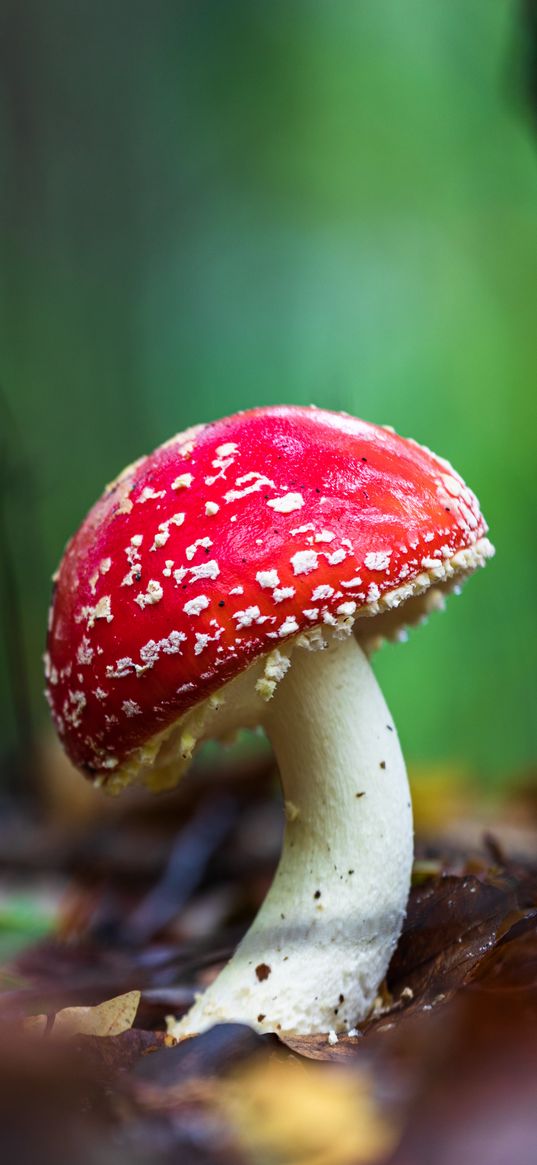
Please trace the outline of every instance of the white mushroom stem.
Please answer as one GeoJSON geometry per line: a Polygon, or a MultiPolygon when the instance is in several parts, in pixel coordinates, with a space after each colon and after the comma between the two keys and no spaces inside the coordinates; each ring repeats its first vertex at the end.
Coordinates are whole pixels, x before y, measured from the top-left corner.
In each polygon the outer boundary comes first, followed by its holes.
{"type": "MultiPolygon", "coordinates": [[[[286,825],[282,854],[272,886],[255,920],[228,964],[175,1028],[174,1034],[180,1038],[197,1033],[220,1021],[246,1022],[258,1030],[302,1033],[344,1031],[356,1025],[371,1009],[401,930],[409,889],[412,858],[412,827],[411,804],[404,762],[393,723],[367,658],[352,636],[343,640],[333,639],[325,652],[294,651],[292,665],[261,716],[258,698],[251,717],[263,722],[278,760],[286,807],[286,825]]],[[[238,723],[246,723],[242,707],[238,723]]]]}

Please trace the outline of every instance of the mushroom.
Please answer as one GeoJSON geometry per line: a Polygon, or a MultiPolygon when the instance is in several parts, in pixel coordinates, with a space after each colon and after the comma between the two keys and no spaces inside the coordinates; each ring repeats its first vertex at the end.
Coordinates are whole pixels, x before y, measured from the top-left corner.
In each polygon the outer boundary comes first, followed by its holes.
{"type": "Polygon", "coordinates": [[[219,1021],[243,1021],[261,1032],[342,1032],[352,1028],[369,1013],[400,933],[408,897],[412,858],[412,814],[406,771],[395,727],[368,660],[382,639],[398,639],[494,553],[477,500],[448,462],[390,429],[318,408],[259,408],[183,432],[131,466],[107,488],[68,545],[56,577],[46,658],[47,692],[57,730],[70,757],[99,786],[116,793],[135,780],[156,791],[175,785],[201,740],[226,738],[237,728],[262,725],[273,744],[283,787],[286,821],[282,853],[274,881],[255,920],[225,968],[176,1027],[178,1037],[192,1035],[219,1021]]]}

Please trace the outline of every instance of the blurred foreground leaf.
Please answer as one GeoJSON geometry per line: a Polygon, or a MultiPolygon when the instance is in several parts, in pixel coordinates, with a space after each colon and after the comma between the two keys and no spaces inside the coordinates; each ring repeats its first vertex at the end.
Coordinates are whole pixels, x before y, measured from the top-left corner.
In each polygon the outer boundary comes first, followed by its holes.
{"type": "Polygon", "coordinates": [[[276,1165],[298,1165],[301,1161],[313,1165],[340,1165],[378,1161],[395,1145],[398,1130],[393,1121],[387,1119],[375,1098],[372,1079],[365,1071],[332,1071],[329,1066],[273,1056],[268,1059],[258,1057],[254,1063],[244,1065],[222,1082],[218,1096],[228,1118],[237,1131],[241,1146],[251,1160],[272,1161],[276,1165]]]}

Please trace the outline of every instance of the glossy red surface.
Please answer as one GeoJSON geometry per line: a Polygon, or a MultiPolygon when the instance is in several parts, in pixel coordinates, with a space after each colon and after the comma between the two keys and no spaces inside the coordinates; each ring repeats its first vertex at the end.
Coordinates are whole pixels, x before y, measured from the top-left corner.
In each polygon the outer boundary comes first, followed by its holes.
{"type": "Polygon", "coordinates": [[[90,772],[111,770],[133,750],[243,669],[252,659],[281,645],[296,632],[347,615],[419,575],[429,565],[473,544],[487,531],[476,499],[449,465],[420,446],[381,427],[314,408],[282,407],[251,410],[181,434],[126,470],[95,505],[68,546],[59,569],[52,610],[47,659],[48,695],[57,729],[73,761],[90,772]]]}

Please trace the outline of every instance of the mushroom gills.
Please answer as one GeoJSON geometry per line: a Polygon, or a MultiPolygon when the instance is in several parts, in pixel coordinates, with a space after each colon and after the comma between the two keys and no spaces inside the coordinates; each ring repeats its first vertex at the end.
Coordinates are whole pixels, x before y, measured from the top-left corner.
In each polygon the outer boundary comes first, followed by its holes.
{"type": "Polygon", "coordinates": [[[411,803],[405,766],[393,721],[367,658],[353,636],[330,640],[324,652],[294,651],[291,666],[267,704],[259,697],[247,672],[240,680],[239,698],[232,701],[230,684],[224,705],[205,726],[204,736],[222,735],[233,727],[250,723],[262,723],[272,744],[278,762],[287,812],[282,852],[273,882],[256,918],[227,965],[172,1031],[178,1039],[196,1034],[219,1022],[245,1022],[260,1032],[277,1031],[299,1033],[346,1031],[364,1019],[371,1009],[401,931],[410,883],[413,843],[411,803]]]}

